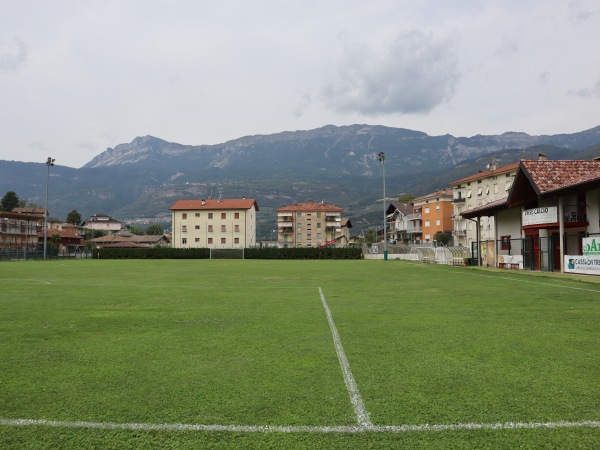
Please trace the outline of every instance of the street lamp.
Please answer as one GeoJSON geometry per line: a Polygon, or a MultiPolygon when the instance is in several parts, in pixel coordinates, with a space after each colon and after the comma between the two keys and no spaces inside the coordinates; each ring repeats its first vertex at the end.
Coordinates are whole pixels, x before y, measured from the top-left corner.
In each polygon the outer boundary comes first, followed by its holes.
{"type": "Polygon", "coordinates": [[[381,151],[378,155],[378,159],[382,164],[383,190],[383,226],[384,248],[384,261],[387,261],[388,257],[387,246],[387,231],[386,208],[386,204],[385,181],[385,168],[384,170],[385,153],[381,151]]]}
{"type": "Polygon", "coordinates": [[[45,261],[47,257],[47,234],[48,228],[47,224],[48,214],[48,191],[49,179],[50,167],[54,166],[55,159],[48,157],[46,162],[47,168],[46,192],[46,202],[44,222],[44,249],[43,260],[45,261]]]}

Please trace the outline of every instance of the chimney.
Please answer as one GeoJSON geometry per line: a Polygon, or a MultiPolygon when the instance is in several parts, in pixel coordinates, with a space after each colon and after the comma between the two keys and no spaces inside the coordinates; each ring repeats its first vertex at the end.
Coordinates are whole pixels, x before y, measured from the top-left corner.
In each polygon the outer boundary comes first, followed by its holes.
{"type": "Polygon", "coordinates": [[[547,155],[543,153],[539,153],[538,156],[538,160],[540,161],[544,161],[548,160],[548,159],[547,155]]]}
{"type": "Polygon", "coordinates": [[[495,171],[497,168],[497,164],[496,162],[492,162],[490,165],[490,169],[491,171],[495,171]]]}
{"type": "Polygon", "coordinates": [[[201,202],[202,206],[206,205],[206,203],[205,199],[202,198],[201,202]]]}

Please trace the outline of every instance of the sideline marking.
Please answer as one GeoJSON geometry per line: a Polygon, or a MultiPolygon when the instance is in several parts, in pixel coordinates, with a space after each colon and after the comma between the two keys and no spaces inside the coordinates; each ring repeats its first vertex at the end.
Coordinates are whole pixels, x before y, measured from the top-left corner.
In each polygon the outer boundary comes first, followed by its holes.
{"type": "Polygon", "coordinates": [[[373,427],[369,414],[365,407],[353,376],[350,369],[349,364],[342,346],[340,337],[334,322],[332,316],[321,287],[318,287],[322,304],[325,310],[333,338],[335,348],[342,371],[347,390],[356,415],[359,426],[367,428],[373,427]]]}
{"type": "Polygon", "coordinates": [[[278,426],[211,425],[189,424],[165,424],[97,422],[36,420],[28,419],[0,419],[0,425],[13,426],[39,426],[69,428],[115,430],[171,431],[201,431],[224,432],[253,433],[268,433],[272,432],[285,433],[362,433],[366,432],[389,433],[474,430],[531,429],[586,428],[600,428],[600,421],[568,421],[546,422],[522,422],[492,423],[438,424],[383,426],[278,426]]]}

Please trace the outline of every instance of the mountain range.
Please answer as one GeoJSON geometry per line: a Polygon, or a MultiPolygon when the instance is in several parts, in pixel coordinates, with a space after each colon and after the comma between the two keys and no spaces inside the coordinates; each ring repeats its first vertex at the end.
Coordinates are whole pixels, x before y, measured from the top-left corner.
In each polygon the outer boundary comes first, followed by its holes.
{"type": "MultiPolygon", "coordinates": [[[[589,159],[600,155],[600,126],[579,133],[535,136],[511,131],[500,135],[477,135],[472,137],[434,136],[415,130],[368,125],[333,126],[328,125],[317,129],[244,137],[215,145],[181,145],[150,136],[136,137],[132,142],[109,148],[78,169],[60,166],[50,169],[49,215],[64,218],[69,211],[76,209],[85,217],[97,213],[105,213],[124,221],[170,221],[169,206],[179,199],[216,197],[230,198],[239,197],[256,198],[260,209],[258,217],[260,237],[269,237],[275,226],[277,208],[283,205],[311,200],[340,205],[358,230],[380,221],[382,193],[382,165],[377,154],[385,152],[386,198],[393,199],[402,194],[422,195],[444,187],[450,182],[476,172],[495,160],[500,166],[523,158],[532,159],[544,152],[551,159],[589,159]]],[[[9,190],[15,191],[21,198],[44,206],[47,168],[43,163],[0,161],[0,195],[9,190]]]]}

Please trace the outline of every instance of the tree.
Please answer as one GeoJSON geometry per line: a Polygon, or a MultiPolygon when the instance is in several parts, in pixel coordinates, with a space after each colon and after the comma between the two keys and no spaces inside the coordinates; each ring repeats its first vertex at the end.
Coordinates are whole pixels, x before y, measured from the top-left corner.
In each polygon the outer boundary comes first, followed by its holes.
{"type": "Polygon", "coordinates": [[[408,194],[404,194],[400,196],[398,200],[399,203],[410,203],[417,197],[414,195],[408,194]]]}
{"type": "Polygon", "coordinates": [[[2,198],[0,201],[0,205],[3,211],[10,212],[15,208],[19,206],[19,199],[17,195],[14,191],[8,191],[2,198]]]}
{"type": "Polygon", "coordinates": [[[150,225],[146,230],[146,235],[160,235],[164,234],[164,231],[162,227],[161,226],[157,224],[152,224],[154,225],[150,225]]]}
{"type": "Polygon", "coordinates": [[[66,222],[78,226],[81,222],[81,214],[75,209],[68,213],[66,220],[66,222]]]}
{"type": "Polygon", "coordinates": [[[438,232],[434,234],[433,239],[439,243],[443,245],[447,245],[452,239],[452,234],[447,232],[438,232]]]}
{"type": "Polygon", "coordinates": [[[133,225],[127,225],[125,228],[126,230],[132,234],[137,235],[143,235],[143,232],[133,225]]]}

